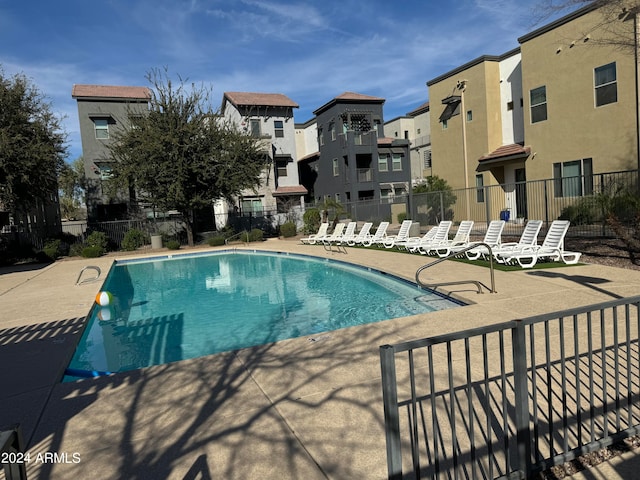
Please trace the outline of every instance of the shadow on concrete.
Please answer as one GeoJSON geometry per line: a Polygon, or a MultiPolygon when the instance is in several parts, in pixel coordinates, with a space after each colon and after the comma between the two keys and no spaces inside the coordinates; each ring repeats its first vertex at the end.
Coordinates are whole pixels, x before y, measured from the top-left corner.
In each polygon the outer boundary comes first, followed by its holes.
{"type": "MultiPolygon", "coordinates": [[[[132,480],[154,478],[257,478],[264,478],[264,471],[278,471],[278,478],[302,478],[310,471],[340,478],[356,478],[359,474],[354,460],[362,450],[377,448],[384,431],[381,404],[372,400],[371,394],[346,395],[341,388],[331,388],[319,395],[300,396],[299,391],[310,382],[340,382],[345,370],[352,369],[354,364],[372,361],[377,371],[377,345],[385,343],[387,334],[379,332],[367,340],[372,346],[371,350],[362,349],[362,339],[347,337],[347,341],[297,342],[283,355],[282,347],[272,344],[89,379],[59,384],[53,388],[40,422],[28,446],[33,451],[45,450],[56,452],[82,450],[85,461],[73,466],[48,464],[41,465],[37,478],[63,478],[67,475],[88,478],[93,469],[109,466],[103,478],[121,474],[132,480]],[[295,405],[303,417],[318,419],[329,402],[333,411],[358,410],[358,421],[370,428],[374,424],[380,434],[374,438],[359,437],[357,441],[345,435],[344,426],[338,422],[320,422],[319,435],[310,434],[303,443],[281,409],[295,405]],[[313,451],[325,452],[327,435],[340,445],[340,457],[320,462],[313,459],[313,451]],[[257,377],[277,382],[277,390],[268,382],[264,389],[257,377]]],[[[381,390],[376,382],[371,388],[377,393],[381,390]]],[[[383,451],[378,464],[384,465],[383,451]]],[[[364,389],[359,384],[347,388],[364,389]]]]}
{"type": "Polygon", "coordinates": [[[29,443],[51,390],[59,381],[72,355],[84,325],[84,316],[41,324],[22,326],[0,330],[0,386],[0,401],[3,405],[0,409],[0,426],[5,427],[17,423],[22,425],[25,443],[29,443]]]}
{"type": "Polygon", "coordinates": [[[537,270],[535,271],[527,272],[528,275],[554,279],[564,279],[592,289],[595,291],[602,293],[616,299],[620,299],[624,297],[597,286],[602,284],[611,283],[611,281],[606,279],[595,277],[580,275],[570,275],[551,271],[537,270]]]}
{"type": "Polygon", "coordinates": [[[45,268],[55,262],[46,262],[44,263],[34,263],[22,264],[6,266],[0,266],[0,275],[2,275],[19,272],[24,272],[40,270],[45,268]]]}

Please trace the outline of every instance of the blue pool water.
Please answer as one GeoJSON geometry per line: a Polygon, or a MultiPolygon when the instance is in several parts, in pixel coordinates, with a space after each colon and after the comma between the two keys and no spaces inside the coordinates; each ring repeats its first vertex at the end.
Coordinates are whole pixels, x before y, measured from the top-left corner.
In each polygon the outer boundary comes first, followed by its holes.
{"type": "MultiPolygon", "coordinates": [[[[215,254],[183,255],[148,260],[120,261],[114,264],[102,288],[113,295],[113,304],[103,308],[95,305],[67,372],[79,376],[91,376],[90,372],[113,372],[130,370],[259,345],[290,338],[316,334],[341,328],[454,307],[459,304],[392,276],[339,262],[294,255],[267,253],[224,252],[215,254]]],[[[76,376],[66,376],[64,380],[74,380],[76,376]]]]}

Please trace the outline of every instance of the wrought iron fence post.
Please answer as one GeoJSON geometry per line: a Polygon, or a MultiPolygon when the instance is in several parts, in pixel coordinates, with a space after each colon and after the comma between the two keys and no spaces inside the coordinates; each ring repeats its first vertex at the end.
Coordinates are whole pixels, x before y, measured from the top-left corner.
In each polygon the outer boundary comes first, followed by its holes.
{"type": "Polygon", "coordinates": [[[521,320],[516,320],[515,325],[512,329],[513,362],[514,374],[515,406],[515,417],[517,452],[517,470],[522,471],[527,479],[531,471],[531,437],[529,417],[528,394],[528,382],[526,352],[526,327],[521,320]]]}
{"type": "Polygon", "coordinates": [[[392,345],[384,345],[379,348],[381,361],[385,432],[388,473],[389,480],[400,480],[402,477],[402,465],[399,412],[398,406],[397,385],[395,359],[395,351],[392,345]]]}

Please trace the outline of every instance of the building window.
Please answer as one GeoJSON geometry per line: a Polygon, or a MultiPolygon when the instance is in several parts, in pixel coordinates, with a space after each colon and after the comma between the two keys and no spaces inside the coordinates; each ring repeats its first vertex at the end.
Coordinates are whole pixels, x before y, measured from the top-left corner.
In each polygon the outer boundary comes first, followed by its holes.
{"type": "Polygon", "coordinates": [[[404,134],[404,139],[407,139],[408,141],[409,137],[409,131],[406,131],[405,129],[404,134]]]}
{"type": "Polygon", "coordinates": [[[286,177],[288,174],[287,165],[288,161],[286,160],[276,160],[276,170],[278,178],[281,177],[286,177]]]}
{"type": "Polygon", "coordinates": [[[395,171],[402,171],[402,155],[398,154],[392,154],[392,170],[395,171]]]}
{"type": "Polygon", "coordinates": [[[514,109],[514,105],[513,101],[509,101],[508,103],[507,101],[507,110],[510,111],[514,109]]]}
{"type": "Polygon", "coordinates": [[[467,122],[471,122],[473,119],[473,117],[472,110],[468,110],[466,113],[466,118],[467,122]]]}
{"type": "Polygon", "coordinates": [[[337,140],[336,139],[335,123],[333,122],[332,122],[329,124],[329,128],[332,142],[333,141],[337,140]]]}
{"type": "Polygon", "coordinates": [[[261,198],[243,198],[241,202],[241,206],[243,214],[263,214],[263,204],[261,198]]]}
{"type": "Polygon", "coordinates": [[[323,132],[322,128],[319,128],[318,131],[318,142],[320,146],[324,145],[324,141],[323,132]]]}
{"type": "Polygon", "coordinates": [[[476,185],[476,202],[479,203],[484,203],[485,201],[484,190],[484,182],[483,175],[479,173],[476,177],[475,181],[476,185]]]}
{"type": "Polygon", "coordinates": [[[107,118],[97,118],[93,119],[95,131],[95,139],[109,139],[109,122],[107,118]]]}
{"type": "Polygon", "coordinates": [[[443,121],[442,119],[441,125],[442,123],[442,128],[443,130],[448,128],[448,120],[444,119],[443,121]]]}
{"type": "Polygon", "coordinates": [[[374,119],[374,128],[378,136],[381,137],[383,136],[382,127],[381,121],[378,119],[374,119]]]}
{"type": "Polygon", "coordinates": [[[258,119],[251,119],[250,122],[250,126],[251,136],[257,138],[261,136],[261,129],[260,120],[258,119]]]}
{"type": "Polygon", "coordinates": [[[98,172],[100,176],[100,180],[108,180],[113,177],[111,165],[107,164],[101,163],[97,165],[99,170],[98,172]]]}
{"type": "Polygon", "coordinates": [[[386,155],[379,155],[378,158],[378,168],[379,172],[387,172],[388,170],[388,156],[386,155]]]}
{"type": "Polygon", "coordinates": [[[335,176],[339,176],[339,165],[338,160],[339,159],[335,158],[333,160],[333,175],[335,176]]]}
{"type": "Polygon", "coordinates": [[[432,167],[432,163],[431,150],[425,150],[423,154],[424,158],[424,168],[430,168],[432,167]]]}
{"type": "Polygon", "coordinates": [[[595,79],[595,97],[596,107],[617,102],[617,89],[616,62],[611,63],[594,69],[595,79]]]}
{"type": "Polygon", "coordinates": [[[283,121],[279,120],[275,120],[274,123],[275,137],[279,138],[283,138],[284,136],[284,128],[283,121]]]}
{"type": "Polygon", "coordinates": [[[553,164],[554,192],[554,197],[574,197],[593,194],[593,171],[591,158],[584,159],[553,164]]]}
{"type": "Polygon", "coordinates": [[[531,114],[531,123],[536,123],[547,119],[547,109],[546,86],[542,86],[531,90],[530,92],[531,114]]]}

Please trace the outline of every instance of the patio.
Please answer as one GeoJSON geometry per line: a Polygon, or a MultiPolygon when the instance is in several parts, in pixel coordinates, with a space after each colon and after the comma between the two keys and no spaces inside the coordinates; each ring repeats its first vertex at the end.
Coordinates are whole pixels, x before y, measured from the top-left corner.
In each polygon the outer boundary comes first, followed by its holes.
{"type": "MultiPolygon", "coordinates": [[[[97,265],[106,273],[113,258],[63,260],[40,269],[8,272],[0,269],[0,362],[11,367],[0,372],[3,387],[0,426],[21,422],[31,461],[26,468],[30,479],[86,478],[175,479],[216,478],[386,478],[386,459],[378,346],[418,338],[634,295],[640,290],[640,272],[596,265],[583,265],[546,270],[495,272],[497,294],[477,294],[473,285],[450,287],[454,295],[471,304],[461,308],[376,323],[258,347],[72,383],[56,383],[66,365],[101,282],[74,286],[79,271],[86,265],[97,265]],[[46,463],[35,459],[43,452],[67,453],[66,462],[46,463]]],[[[412,279],[418,267],[434,259],[387,251],[347,248],[347,253],[326,252],[322,246],[301,245],[295,240],[271,240],[238,248],[309,254],[362,264],[412,279]]],[[[484,268],[452,261],[428,270],[427,276],[444,281],[471,279],[487,282],[490,273],[484,268]]],[[[610,469],[623,468],[611,461],[610,469]]]]}

